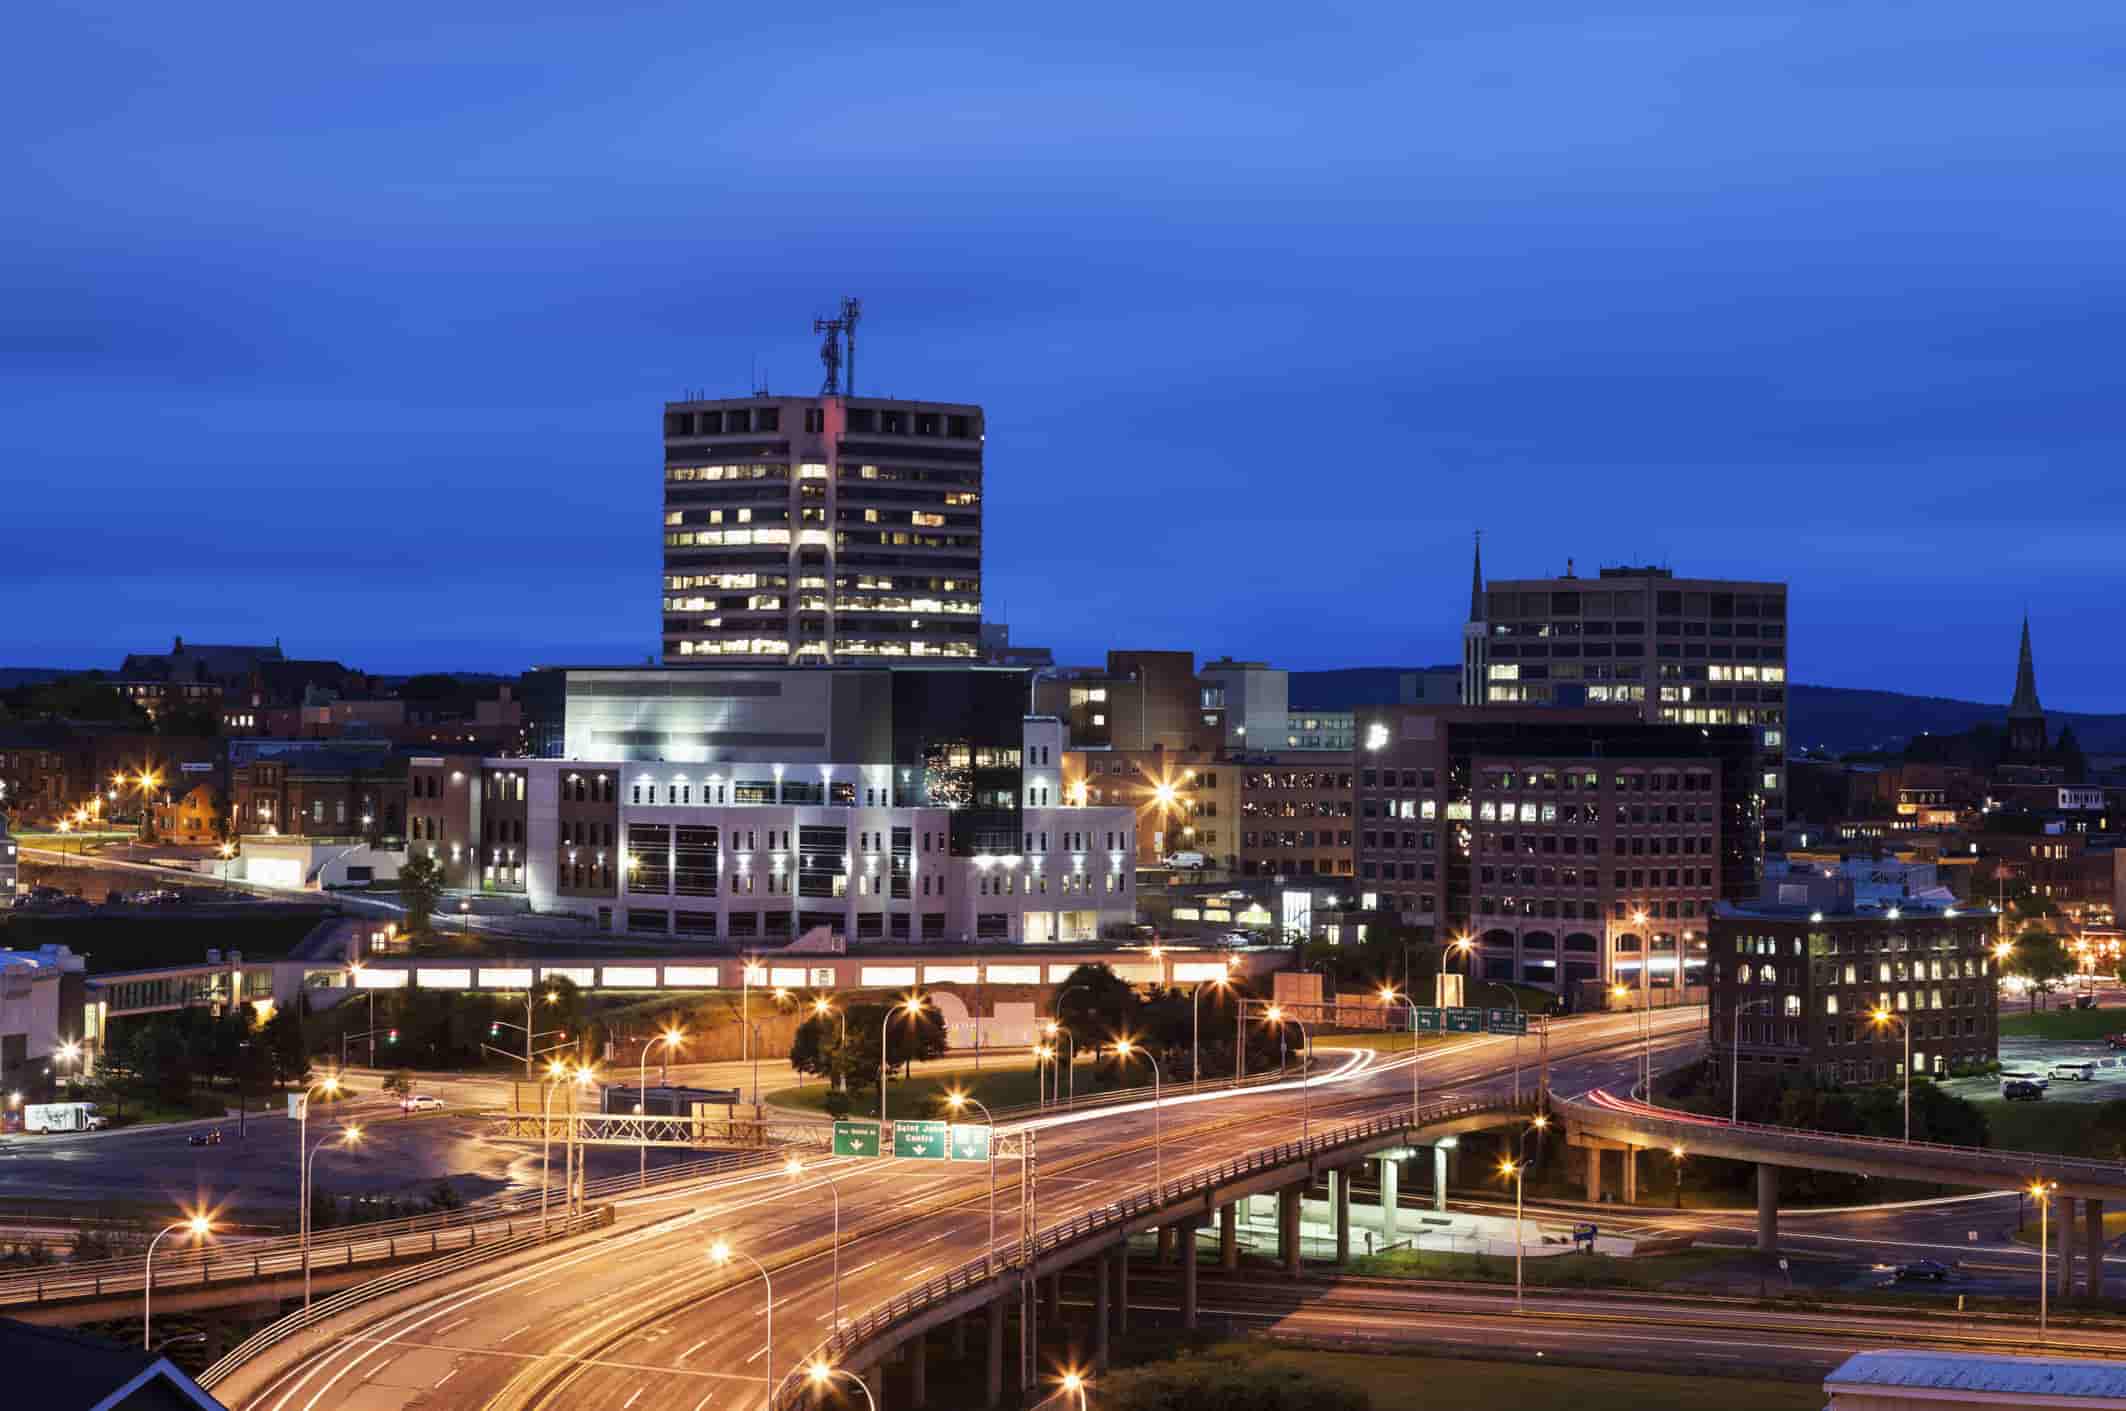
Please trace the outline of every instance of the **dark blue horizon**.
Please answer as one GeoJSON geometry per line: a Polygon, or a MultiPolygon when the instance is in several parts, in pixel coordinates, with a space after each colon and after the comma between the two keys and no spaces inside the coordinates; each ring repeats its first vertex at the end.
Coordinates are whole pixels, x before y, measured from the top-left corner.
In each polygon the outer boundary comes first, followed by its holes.
{"type": "Polygon", "coordinates": [[[2116,7],[2076,0],[2024,13],[1953,0],[1925,9],[1651,3],[1623,15],[1539,0],[1506,15],[1358,5],[1254,16],[1228,8],[1081,6],[1067,15],[926,5],[732,17],[667,3],[581,11],[535,3],[345,18],[244,3],[207,14],[85,3],[20,19],[5,173],[17,207],[0,276],[11,598],[0,664],[108,667],[171,641],[263,641],[385,672],[641,660],[658,649],[660,409],[666,398],[816,387],[810,319],[847,293],[864,297],[863,392],[983,403],[990,427],[985,543],[988,613],[1070,662],[1131,645],[1264,659],[1295,669],[1456,661],[1475,530],[1498,577],[1658,561],[1686,574],[1790,581],[1793,680],[2005,702],[2026,610],[2048,708],[2111,710],[2126,684],[2103,604],[2126,601],[2120,311],[2126,28],[2116,7]]]}

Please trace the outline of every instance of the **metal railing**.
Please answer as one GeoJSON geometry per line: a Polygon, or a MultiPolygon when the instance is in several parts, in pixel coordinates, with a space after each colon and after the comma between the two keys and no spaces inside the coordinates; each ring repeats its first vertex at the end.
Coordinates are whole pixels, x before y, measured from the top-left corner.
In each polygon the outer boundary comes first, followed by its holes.
{"type": "Polygon", "coordinates": [[[1642,1124],[1673,1133],[1738,1134],[1795,1155],[1821,1154],[1857,1147],[1873,1158],[1920,1152],[1949,1157],[1956,1162],[2003,1174],[2013,1171],[2017,1185],[2036,1171],[2081,1176],[2111,1184],[2126,1185],[2126,1164],[2038,1153],[1854,1134],[1821,1133],[1777,1125],[1739,1122],[1696,1114],[1669,1113],[1637,1103],[1608,1104],[1553,1096],[1552,1105],[1587,1120],[1642,1124]]]}
{"type": "Polygon", "coordinates": [[[566,1141],[573,1124],[578,1144],[621,1146],[695,1147],[732,1144],[825,1147],[831,1143],[832,1123],[826,1120],[731,1118],[696,1118],[692,1116],[584,1113],[574,1114],[546,1114],[502,1111],[485,1114],[498,1125],[493,1135],[499,1139],[538,1140],[544,1136],[566,1141]]]}
{"type": "MultiPolygon", "coordinates": [[[[334,1231],[327,1242],[312,1234],[310,1268],[315,1272],[429,1256],[488,1244],[499,1226],[502,1239],[513,1238],[525,1220],[539,1218],[539,1191],[534,1189],[467,1205],[459,1210],[346,1226],[334,1231]]],[[[270,1273],[299,1272],[302,1266],[300,1237],[284,1236],[161,1252],[154,1264],[154,1288],[194,1287],[256,1279],[270,1273]]],[[[62,1302],[142,1291],[146,1286],[144,1258],[128,1257],[49,1265],[31,1272],[0,1278],[0,1305],[62,1302]]],[[[704,1158],[661,1170],[647,1187],[632,1173],[586,1182],[581,1189],[584,1200],[634,1194],[768,1164],[775,1158],[759,1151],[704,1158]]]]}
{"type": "MultiPolygon", "coordinates": [[[[1042,1255],[1249,1175],[1435,1122],[1491,1113],[1533,1110],[1534,1099],[1517,1104],[1510,1102],[1467,1103],[1421,1110],[1414,1122],[1407,1110],[1350,1123],[1306,1140],[1284,1143],[1188,1173],[1040,1231],[1035,1239],[1023,1243],[1017,1257],[1001,1266],[979,1256],[900,1295],[843,1326],[817,1346],[813,1355],[830,1363],[846,1362],[851,1351],[936,1303],[975,1288],[1020,1275],[1030,1263],[1037,1267],[1042,1255]]],[[[801,1388],[779,1387],[774,1397],[776,1407],[797,1407],[801,1388]]]]}
{"type": "Polygon", "coordinates": [[[196,1380],[202,1388],[211,1389],[236,1371],[243,1363],[305,1329],[370,1300],[392,1294],[423,1281],[457,1271],[477,1262],[612,1223],[613,1213],[609,1206],[554,1221],[550,1229],[533,1228],[476,1251],[469,1249],[446,1260],[426,1262],[414,1268],[383,1275],[284,1316],[252,1335],[203,1372],[196,1380]]]}

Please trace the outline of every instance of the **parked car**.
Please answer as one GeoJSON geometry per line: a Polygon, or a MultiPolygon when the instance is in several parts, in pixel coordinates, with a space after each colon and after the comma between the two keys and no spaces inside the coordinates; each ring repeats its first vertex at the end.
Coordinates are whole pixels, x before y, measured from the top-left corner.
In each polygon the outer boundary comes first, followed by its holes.
{"type": "Polygon", "coordinates": [[[2104,1041],[2109,1049],[2115,1050],[2126,1049],[2126,1033],[2114,1033],[2105,1036],[2104,1041]]]}
{"type": "Polygon", "coordinates": [[[2008,1101],[2027,1100],[2042,1100],[2045,1090],[2036,1083],[2021,1079],[2012,1079],[2002,1083],[2001,1096],[2008,1101]]]}
{"type": "Polygon", "coordinates": [[[2076,1061],[2056,1061],[2051,1065],[2050,1076],[2061,1080],[2086,1082],[2095,1080],[2097,1066],[2095,1062],[2086,1060],[2076,1061]]]}
{"type": "Polygon", "coordinates": [[[407,1113],[438,1110],[442,1109],[444,1105],[441,1099],[432,1095],[409,1095],[401,1099],[399,1105],[402,1111],[407,1113]]]}
{"type": "Polygon", "coordinates": [[[1944,1282],[1951,1271],[1947,1265],[1931,1259],[1919,1259],[1896,1265],[1895,1275],[1898,1280],[1926,1280],[1938,1282],[1944,1282]]]}
{"type": "Polygon", "coordinates": [[[2075,1006],[2078,1010],[2087,1010],[2096,1008],[2098,1003],[2097,996],[2090,994],[2076,997],[2075,1006]]]}
{"type": "Polygon", "coordinates": [[[1164,861],[1167,868],[1199,870],[1208,866],[1208,860],[1205,854],[1198,851],[1178,851],[1168,856],[1164,861]]]}
{"type": "Polygon", "coordinates": [[[189,1146],[200,1147],[222,1144],[223,1139],[221,1129],[213,1128],[195,1132],[188,1137],[189,1146]]]}
{"type": "Polygon", "coordinates": [[[2049,1076],[2042,1071],[2028,1070],[2010,1070],[1999,1073],[2000,1082],[2004,1090],[2008,1082],[2021,1081],[2030,1083],[2042,1090],[2049,1087],[2049,1076]]]}

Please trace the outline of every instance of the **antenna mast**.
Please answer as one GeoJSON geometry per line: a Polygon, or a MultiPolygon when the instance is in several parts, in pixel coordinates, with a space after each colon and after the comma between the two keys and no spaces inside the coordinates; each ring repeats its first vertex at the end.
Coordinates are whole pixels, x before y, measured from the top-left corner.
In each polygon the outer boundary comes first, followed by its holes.
{"type": "Polygon", "coordinates": [[[862,309],[860,299],[850,296],[844,296],[841,302],[841,316],[839,320],[831,321],[839,324],[846,338],[847,388],[849,396],[855,396],[856,332],[862,309]]]}
{"type": "Polygon", "coordinates": [[[821,390],[823,396],[839,395],[842,356],[839,338],[845,327],[845,320],[814,318],[812,331],[825,335],[818,354],[826,371],[821,390]]]}

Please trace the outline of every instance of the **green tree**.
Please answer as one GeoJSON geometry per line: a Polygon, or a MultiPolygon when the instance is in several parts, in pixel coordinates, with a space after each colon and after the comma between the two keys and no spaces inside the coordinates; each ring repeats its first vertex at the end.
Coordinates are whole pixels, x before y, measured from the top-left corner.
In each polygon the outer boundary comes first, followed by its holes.
{"type": "Polygon", "coordinates": [[[400,867],[398,875],[401,897],[406,909],[408,933],[415,935],[430,934],[434,914],[443,894],[445,878],[444,867],[433,854],[412,853],[400,867]]]}
{"type": "Polygon", "coordinates": [[[382,1083],[382,1090],[397,1097],[403,1098],[412,1092],[414,1083],[411,1071],[404,1069],[396,1069],[386,1076],[382,1083]]]}
{"type": "Polygon", "coordinates": [[[1088,1051],[1121,1037],[1144,1038],[1143,1003],[1133,987],[1105,964],[1087,964],[1076,967],[1064,981],[1052,989],[1048,1010],[1069,1031],[1080,1050],[1088,1051]]]}
{"type": "Polygon", "coordinates": [[[2074,960],[2062,938],[2047,931],[2033,929],[2024,932],[2016,940],[2013,948],[2003,967],[2007,973],[2021,978],[2029,988],[2032,1012],[2039,1008],[2041,996],[2050,993],[2074,968],[2074,960]]]}
{"type": "Polygon", "coordinates": [[[266,1046],[275,1080],[284,1084],[302,1083],[308,1079],[311,1067],[298,1003],[278,1007],[261,1032],[259,1040],[266,1046]]]}

